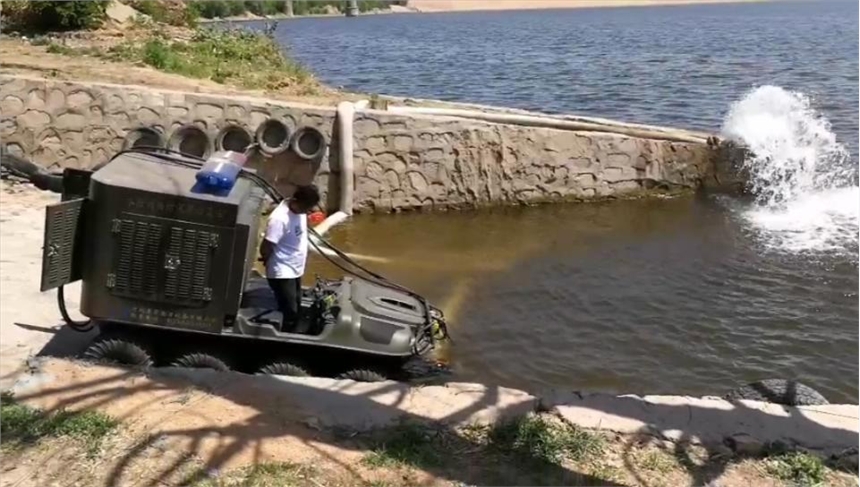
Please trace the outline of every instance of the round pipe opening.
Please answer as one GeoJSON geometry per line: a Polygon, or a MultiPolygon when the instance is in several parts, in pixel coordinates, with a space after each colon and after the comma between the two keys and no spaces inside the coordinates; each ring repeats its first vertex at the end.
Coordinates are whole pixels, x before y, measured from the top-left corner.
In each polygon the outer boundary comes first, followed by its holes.
{"type": "Polygon", "coordinates": [[[256,132],[256,136],[257,142],[261,151],[269,155],[276,155],[284,152],[289,148],[290,138],[290,129],[283,121],[276,119],[268,119],[259,126],[256,132]]]}
{"type": "Polygon", "coordinates": [[[168,141],[168,148],[178,151],[184,154],[206,159],[211,154],[211,146],[209,138],[204,130],[195,125],[186,125],[178,128],[173,132],[168,141]]]}
{"type": "Polygon", "coordinates": [[[324,135],[318,130],[312,127],[301,127],[294,135],[291,142],[291,149],[301,158],[307,160],[316,160],[322,155],[326,147],[326,143],[324,135]]]}
{"type": "Polygon", "coordinates": [[[164,147],[164,138],[161,132],[154,128],[150,127],[140,127],[130,131],[125,137],[123,143],[123,150],[141,147],[164,147]]]}
{"type": "Polygon", "coordinates": [[[244,153],[248,147],[252,144],[253,140],[252,136],[248,131],[241,127],[236,125],[230,125],[223,128],[217,135],[215,143],[216,149],[220,151],[225,150],[244,153]]]}

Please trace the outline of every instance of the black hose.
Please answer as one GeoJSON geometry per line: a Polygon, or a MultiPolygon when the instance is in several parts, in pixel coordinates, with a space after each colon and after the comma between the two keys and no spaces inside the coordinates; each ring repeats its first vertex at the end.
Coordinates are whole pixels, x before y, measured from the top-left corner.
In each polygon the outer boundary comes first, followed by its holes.
{"type": "Polygon", "coordinates": [[[93,329],[93,324],[91,320],[80,321],[76,321],[72,319],[67,310],[64,297],[64,287],[60,286],[57,291],[58,306],[63,319],[69,327],[78,332],[87,332],[93,329]]]}
{"type": "Polygon", "coordinates": [[[38,188],[56,193],[62,193],[63,187],[63,179],[62,174],[50,173],[42,167],[23,158],[7,152],[4,148],[0,157],[0,165],[10,173],[18,177],[25,178],[38,188]]]}

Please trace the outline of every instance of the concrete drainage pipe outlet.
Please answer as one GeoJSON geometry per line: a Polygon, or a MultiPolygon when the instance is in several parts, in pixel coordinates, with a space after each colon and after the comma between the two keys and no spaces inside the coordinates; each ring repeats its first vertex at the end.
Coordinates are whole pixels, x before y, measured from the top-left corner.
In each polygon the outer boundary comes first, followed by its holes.
{"type": "Polygon", "coordinates": [[[291,131],[285,122],[277,119],[268,119],[259,126],[256,132],[256,138],[260,151],[269,156],[274,156],[285,152],[289,147],[291,131]]]}
{"type": "Polygon", "coordinates": [[[184,154],[206,159],[212,153],[212,145],[209,137],[204,130],[195,125],[184,125],[176,129],[171,135],[168,141],[168,148],[172,150],[178,151],[184,154]]]}
{"type": "Polygon", "coordinates": [[[252,134],[243,128],[237,125],[228,125],[220,130],[215,139],[215,146],[217,151],[228,150],[226,151],[243,152],[252,144],[253,140],[252,134]]]}
{"type": "Polygon", "coordinates": [[[318,160],[323,154],[326,148],[326,141],[324,135],[318,130],[312,127],[302,127],[293,135],[290,146],[293,152],[301,158],[305,160],[318,160]]]}
{"type": "Polygon", "coordinates": [[[164,147],[164,136],[158,129],[151,127],[140,127],[130,131],[124,138],[123,146],[123,150],[141,147],[164,147]]]}

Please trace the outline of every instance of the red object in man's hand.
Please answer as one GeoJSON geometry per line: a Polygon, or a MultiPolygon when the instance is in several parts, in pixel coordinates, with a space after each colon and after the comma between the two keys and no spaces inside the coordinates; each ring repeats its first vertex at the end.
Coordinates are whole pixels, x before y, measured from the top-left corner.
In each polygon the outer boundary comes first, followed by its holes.
{"type": "Polygon", "coordinates": [[[317,225],[324,221],[326,217],[326,215],[322,212],[317,211],[317,212],[310,213],[309,218],[309,222],[313,225],[317,225]]]}

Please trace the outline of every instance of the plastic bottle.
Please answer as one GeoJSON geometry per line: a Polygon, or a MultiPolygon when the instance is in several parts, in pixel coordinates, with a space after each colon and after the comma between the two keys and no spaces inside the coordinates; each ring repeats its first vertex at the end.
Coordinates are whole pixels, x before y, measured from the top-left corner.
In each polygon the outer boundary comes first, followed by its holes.
{"type": "Polygon", "coordinates": [[[239,174],[247,159],[245,155],[239,152],[227,151],[218,151],[211,155],[199,170],[196,175],[197,182],[208,189],[216,191],[221,190],[230,190],[233,186],[238,178],[239,174]]]}

